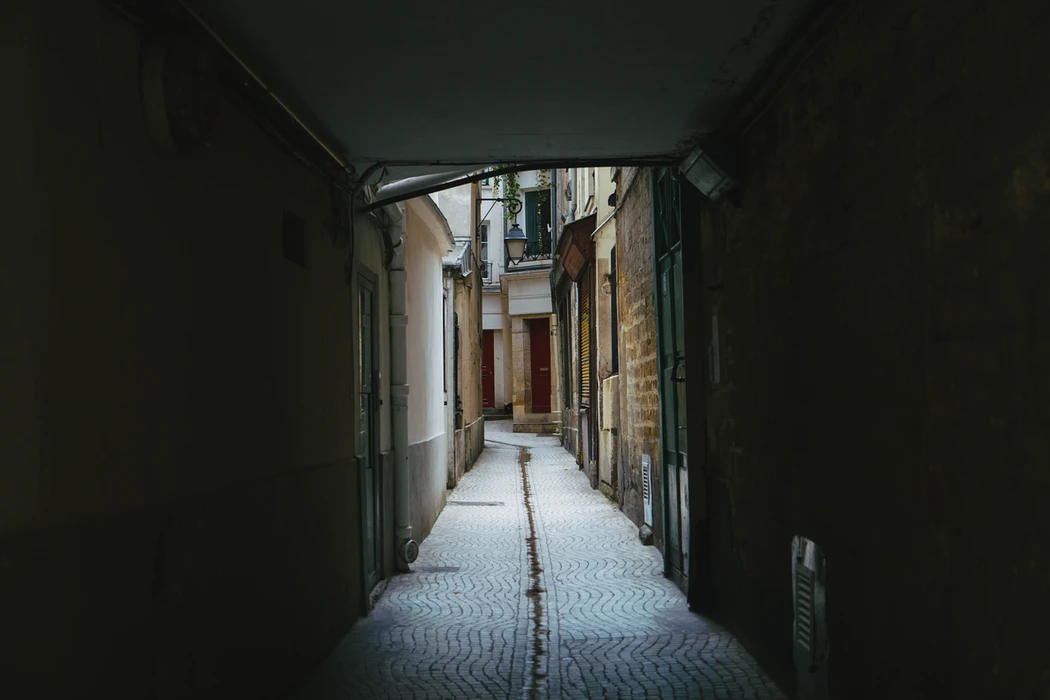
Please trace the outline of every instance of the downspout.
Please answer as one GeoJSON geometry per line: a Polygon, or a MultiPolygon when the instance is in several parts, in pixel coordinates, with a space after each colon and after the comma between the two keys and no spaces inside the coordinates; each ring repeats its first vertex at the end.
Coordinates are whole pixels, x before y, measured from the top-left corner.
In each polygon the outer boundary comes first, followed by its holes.
{"type": "Polygon", "coordinates": [[[385,233],[393,253],[389,268],[390,375],[393,473],[394,483],[394,510],[397,566],[399,571],[406,572],[418,556],[418,545],[412,538],[408,448],[408,405],[409,389],[407,373],[407,313],[406,298],[407,276],[404,259],[405,243],[405,221],[399,205],[391,204],[382,208],[386,221],[385,233]]]}

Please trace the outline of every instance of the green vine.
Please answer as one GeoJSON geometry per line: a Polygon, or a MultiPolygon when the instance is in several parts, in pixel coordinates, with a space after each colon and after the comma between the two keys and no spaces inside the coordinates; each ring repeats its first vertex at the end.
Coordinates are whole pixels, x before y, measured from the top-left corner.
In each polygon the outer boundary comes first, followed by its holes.
{"type": "MultiPolygon", "coordinates": [[[[517,173],[507,173],[493,177],[493,197],[502,197],[508,199],[521,199],[521,191],[517,173]]],[[[542,169],[537,172],[537,184],[539,188],[537,200],[538,207],[547,201],[550,195],[551,181],[551,169],[542,169]]],[[[508,220],[514,220],[517,216],[511,212],[509,207],[504,206],[504,217],[508,220]]],[[[502,165],[496,167],[509,167],[502,165]]]]}
{"type": "MultiPolygon", "coordinates": [[[[507,173],[493,178],[493,197],[502,197],[508,199],[520,199],[520,186],[517,173],[507,173]]],[[[503,208],[504,217],[508,220],[512,220],[516,218],[516,214],[511,213],[510,208],[506,204],[503,208]]]]}
{"type": "Polygon", "coordinates": [[[543,169],[538,171],[537,180],[537,185],[541,188],[538,199],[541,204],[547,200],[551,186],[551,169],[543,169]]]}

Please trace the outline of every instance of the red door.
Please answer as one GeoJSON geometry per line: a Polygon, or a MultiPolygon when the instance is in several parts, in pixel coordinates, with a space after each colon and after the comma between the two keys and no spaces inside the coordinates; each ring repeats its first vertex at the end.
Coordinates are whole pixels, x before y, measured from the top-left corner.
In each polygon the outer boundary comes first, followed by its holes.
{"type": "Polygon", "coordinates": [[[495,402],[494,379],[494,341],[493,330],[483,330],[483,342],[481,368],[481,375],[483,395],[483,408],[493,408],[495,402]]]}
{"type": "Polygon", "coordinates": [[[530,319],[530,344],[532,387],[532,413],[551,413],[551,382],[550,322],[548,318],[530,319]]]}

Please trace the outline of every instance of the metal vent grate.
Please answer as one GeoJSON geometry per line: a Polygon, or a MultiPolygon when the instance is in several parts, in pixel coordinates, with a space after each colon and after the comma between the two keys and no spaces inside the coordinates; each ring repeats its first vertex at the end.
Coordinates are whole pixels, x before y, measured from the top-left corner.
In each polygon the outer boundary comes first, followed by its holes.
{"type": "Polygon", "coordinates": [[[815,597],[813,572],[803,565],[798,565],[796,569],[796,640],[807,649],[812,649],[813,643],[814,617],[814,597],[815,597]]]}
{"type": "Polygon", "coordinates": [[[642,455],[642,477],[643,517],[644,523],[652,528],[653,520],[652,480],[652,465],[650,455],[642,455]]]}

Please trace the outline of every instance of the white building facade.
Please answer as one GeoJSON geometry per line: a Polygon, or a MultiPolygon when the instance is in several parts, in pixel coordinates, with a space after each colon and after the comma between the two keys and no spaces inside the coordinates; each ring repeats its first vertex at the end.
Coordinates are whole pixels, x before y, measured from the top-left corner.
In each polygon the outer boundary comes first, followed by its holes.
{"type": "Polygon", "coordinates": [[[515,432],[558,432],[560,428],[560,393],[557,384],[557,324],[552,312],[550,272],[556,236],[552,213],[552,174],[546,170],[517,174],[517,193],[503,180],[492,178],[482,182],[479,215],[481,265],[483,277],[482,397],[485,415],[513,418],[515,432]],[[519,227],[526,237],[525,256],[518,260],[508,260],[504,242],[509,232],[519,227]],[[506,201],[509,195],[517,202],[506,201]]]}

